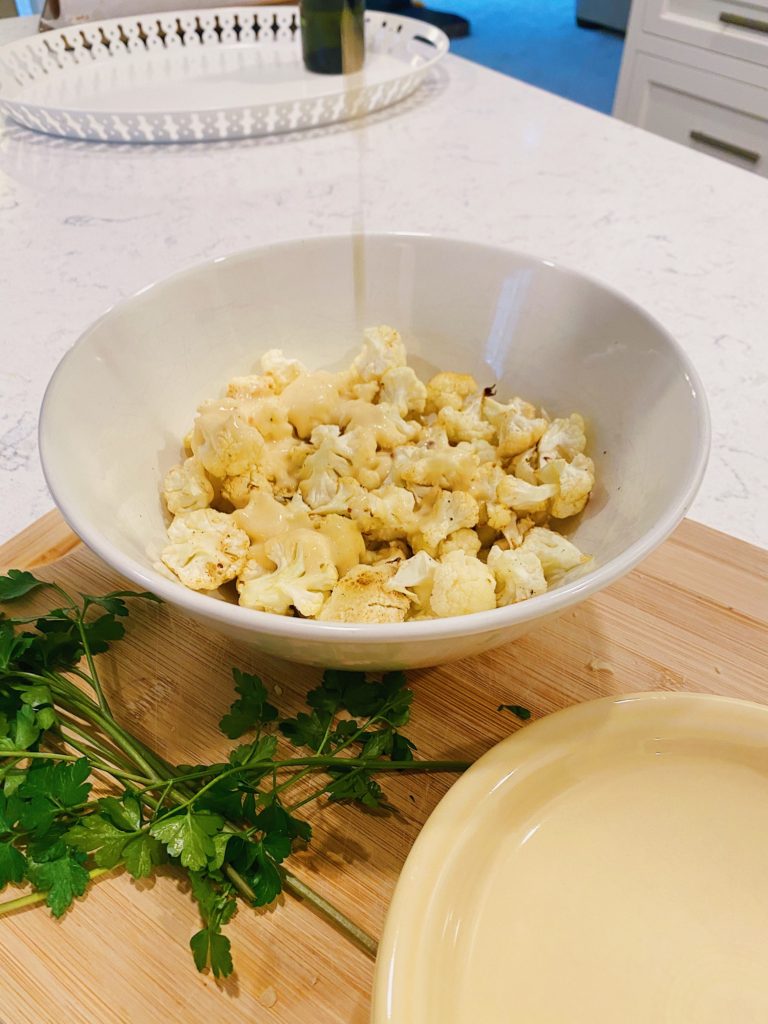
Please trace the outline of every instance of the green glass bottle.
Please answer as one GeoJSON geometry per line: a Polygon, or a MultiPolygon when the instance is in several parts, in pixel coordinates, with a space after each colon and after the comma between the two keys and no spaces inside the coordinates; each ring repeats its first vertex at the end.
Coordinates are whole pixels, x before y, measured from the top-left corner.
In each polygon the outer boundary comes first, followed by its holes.
{"type": "Polygon", "coordinates": [[[300,0],[300,17],[304,65],[309,71],[322,74],[348,74],[361,70],[364,60],[364,24],[365,0],[300,0]]]}

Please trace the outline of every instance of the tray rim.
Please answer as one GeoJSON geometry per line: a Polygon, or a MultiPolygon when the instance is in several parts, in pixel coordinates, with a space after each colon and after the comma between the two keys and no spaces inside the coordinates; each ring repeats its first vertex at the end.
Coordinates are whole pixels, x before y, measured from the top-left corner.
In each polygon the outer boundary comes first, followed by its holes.
{"type": "MultiPolygon", "coordinates": [[[[30,130],[45,131],[33,128],[17,116],[25,111],[62,118],[93,119],[114,118],[121,119],[205,116],[215,113],[234,114],[301,102],[295,98],[214,107],[167,110],[108,110],[79,108],[27,102],[16,93],[2,94],[10,81],[23,93],[24,86],[19,86],[4,59],[26,50],[30,46],[40,49],[53,39],[70,37],[84,29],[102,31],[122,26],[169,19],[216,17],[226,14],[252,17],[257,14],[278,16],[288,13],[298,16],[298,4],[258,4],[250,6],[237,5],[196,9],[180,8],[174,10],[96,20],[48,30],[35,36],[25,36],[0,47],[0,111],[30,130]]],[[[325,77],[336,86],[309,98],[308,102],[318,106],[345,97],[350,103],[366,93],[397,82],[406,83],[405,91],[393,99],[377,104],[359,113],[346,113],[311,124],[256,133],[261,136],[283,134],[359,119],[392,105],[412,94],[422,79],[449,51],[449,39],[441,29],[410,17],[373,10],[365,13],[366,27],[373,22],[379,31],[392,26],[397,34],[406,30],[411,30],[410,42],[419,38],[422,45],[432,46],[435,52],[424,55],[422,63],[415,67],[404,65],[401,73],[370,84],[362,78],[348,89],[342,85],[343,75],[325,77]]],[[[45,134],[85,141],[119,141],[69,133],[46,131],[45,134]]],[[[214,141],[248,137],[235,134],[223,134],[207,140],[203,138],[194,141],[214,141]]],[[[167,141],[185,142],[190,140],[146,140],[137,141],[161,143],[167,141]]],[[[158,56],[169,52],[164,45],[156,51],[158,56]]],[[[140,57],[150,56],[146,49],[135,54],[140,57]]],[[[260,45],[246,42],[234,45],[246,47],[260,45]]],[[[131,57],[130,51],[118,60],[131,57]]]]}

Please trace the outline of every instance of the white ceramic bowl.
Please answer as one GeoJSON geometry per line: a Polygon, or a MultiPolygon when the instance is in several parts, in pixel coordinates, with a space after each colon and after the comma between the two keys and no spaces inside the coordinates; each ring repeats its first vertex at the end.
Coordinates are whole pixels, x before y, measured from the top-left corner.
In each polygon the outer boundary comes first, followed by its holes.
{"type": "Polygon", "coordinates": [[[45,396],[40,423],[40,449],[47,483],[66,520],[88,546],[133,583],[150,590],[208,626],[289,660],[330,667],[417,667],[460,658],[509,642],[618,579],[661,543],[683,517],[703,476],[709,445],[708,413],[699,378],[681,349],[660,325],[621,295],[568,269],[504,249],[425,236],[393,234],[290,242],[218,259],[156,284],[110,310],[85,333],[58,366],[45,396]],[[179,459],[181,441],[201,400],[217,395],[230,376],[249,372],[265,349],[278,346],[314,367],[345,367],[360,345],[362,328],[384,321],[401,330],[416,371],[425,376],[439,369],[471,372],[483,385],[497,381],[501,399],[519,394],[558,415],[578,411],[586,416],[598,483],[586,511],[571,530],[576,544],[595,557],[593,570],[527,602],[462,617],[370,626],[303,620],[252,611],[185,588],[154,570],[152,554],[161,548],[166,524],[158,488],[166,470],[179,459]]]}

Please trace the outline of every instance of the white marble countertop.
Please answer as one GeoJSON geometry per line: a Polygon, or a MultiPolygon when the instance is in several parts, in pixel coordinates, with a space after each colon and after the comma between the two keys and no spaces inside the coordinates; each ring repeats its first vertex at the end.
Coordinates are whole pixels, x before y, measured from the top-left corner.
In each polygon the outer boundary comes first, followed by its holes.
{"type": "MultiPolygon", "coordinates": [[[[632,296],[678,337],[700,371],[711,403],[714,451],[691,517],[768,548],[768,230],[768,181],[452,56],[410,100],[365,122],[362,130],[340,127],[264,140],[166,147],[90,144],[47,138],[6,122],[0,129],[0,540],[6,539],[51,507],[35,451],[37,416],[45,385],[57,362],[84,329],[110,305],[155,280],[210,257],[285,238],[363,229],[424,231],[486,241],[555,259],[593,275],[632,296]]],[[[0,20],[0,43],[35,29],[34,19],[0,20]]]]}

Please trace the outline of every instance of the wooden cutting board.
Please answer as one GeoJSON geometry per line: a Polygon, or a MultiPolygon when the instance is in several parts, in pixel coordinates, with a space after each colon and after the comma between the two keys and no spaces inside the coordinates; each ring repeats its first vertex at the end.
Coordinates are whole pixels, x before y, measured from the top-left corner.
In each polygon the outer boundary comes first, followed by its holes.
{"type": "MultiPolygon", "coordinates": [[[[366,1024],[373,963],[309,908],[287,895],[272,909],[254,912],[242,907],[229,929],[237,973],[223,983],[195,972],[187,943],[200,924],[179,876],[167,868],[156,880],[138,884],[122,873],[106,876],[58,923],[40,906],[0,919],[0,1016],[3,1024],[153,1024],[157,1021],[214,1024],[366,1024]]],[[[669,541],[629,576],[557,621],[508,646],[472,660],[410,674],[416,697],[410,734],[423,757],[474,759],[520,725],[511,715],[495,710],[503,702],[531,708],[534,719],[569,704],[602,696],[644,690],[691,690],[768,701],[768,553],[696,524],[684,522],[669,541]]],[[[234,665],[261,674],[282,710],[294,710],[317,677],[315,670],[280,663],[204,630],[167,607],[137,607],[129,619],[129,636],[102,660],[102,675],[113,707],[122,721],[173,761],[215,760],[226,747],[216,724],[233,698],[229,668],[234,665]]],[[[311,815],[316,834],[309,848],[291,858],[295,871],[372,934],[378,937],[398,873],[421,826],[455,776],[387,778],[385,789],[397,812],[384,816],[338,806],[311,815]]],[[[125,584],[76,540],[56,513],[51,513],[0,549],[0,566],[27,568],[53,562],[42,574],[74,589],[96,594],[125,584]]]]}

